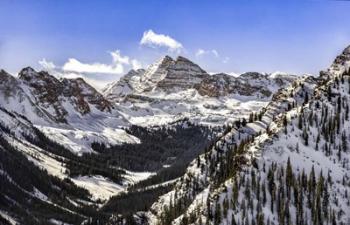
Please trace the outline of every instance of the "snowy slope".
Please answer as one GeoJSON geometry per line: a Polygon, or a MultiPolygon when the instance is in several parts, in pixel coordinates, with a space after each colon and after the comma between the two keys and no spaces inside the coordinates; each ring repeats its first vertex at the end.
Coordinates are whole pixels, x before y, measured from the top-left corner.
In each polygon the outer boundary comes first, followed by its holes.
{"type": "Polygon", "coordinates": [[[108,85],[103,91],[104,96],[111,101],[116,103],[116,107],[128,121],[134,124],[145,126],[150,125],[154,125],[172,122],[185,117],[190,118],[191,122],[213,125],[221,125],[242,117],[247,117],[252,111],[258,111],[270,101],[273,93],[290,84],[297,78],[293,75],[279,74],[244,73],[238,77],[234,77],[226,74],[218,74],[210,75],[198,66],[189,60],[183,57],[173,58],[166,56],[150,66],[145,70],[140,70],[136,71],[132,70],[118,81],[108,85]]]}
{"type": "Polygon", "coordinates": [[[286,111],[291,107],[303,104],[305,93],[311,94],[316,84],[316,80],[310,77],[305,77],[296,81],[289,87],[276,93],[273,98],[273,101],[266,106],[261,112],[261,118],[244,126],[233,124],[212,147],[205,155],[201,155],[198,159],[194,160],[191,164],[182,180],[178,182],[173,192],[162,197],[158,202],[153,205],[150,215],[151,220],[155,223],[162,218],[163,213],[162,208],[167,205],[174,204],[174,200],[169,200],[176,195],[178,199],[182,199],[182,201],[187,202],[173,220],[177,217],[182,218],[182,211],[194,204],[194,208],[197,208],[195,199],[197,198],[197,194],[205,193],[213,184],[214,180],[221,176],[217,172],[222,164],[224,165],[223,159],[229,151],[242,144],[248,139],[261,133],[265,133],[270,124],[282,113],[286,111]]]}
{"type": "Polygon", "coordinates": [[[350,52],[348,47],[335,61],[329,70],[321,73],[321,79],[310,82],[310,77],[287,89],[276,94],[271,102],[264,111],[261,122],[248,123],[245,129],[253,128],[254,132],[241,130],[238,137],[233,135],[238,133],[233,129],[224,136],[204,155],[195,160],[188,169],[186,175],[177,184],[174,190],[161,198],[158,202],[153,205],[152,210],[148,213],[151,223],[172,224],[287,224],[350,224],[349,176],[350,172],[349,128],[350,124],[348,115],[350,102],[350,79],[349,68],[350,52]]]}
{"type": "MultiPolygon", "coordinates": [[[[51,153],[46,150],[34,145],[26,140],[29,135],[34,139],[37,139],[33,124],[24,117],[8,112],[5,110],[0,108],[0,127],[1,135],[14,147],[20,152],[24,154],[27,158],[40,168],[46,170],[51,175],[63,179],[70,177],[66,172],[65,160],[69,160],[61,156],[51,153]]],[[[90,177],[86,176],[80,177],[72,177],[70,178],[76,185],[89,190],[94,200],[99,199],[105,200],[121,191],[124,191],[128,185],[145,179],[154,174],[150,173],[137,173],[129,171],[128,170],[124,176],[123,184],[117,184],[101,176],[96,176],[90,177]]],[[[74,140],[77,144],[80,139],[86,138],[84,139],[92,138],[96,141],[100,137],[95,134],[91,134],[92,137],[79,137],[86,134],[86,132],[71,134],[60,137],[61,133],[65,134],[66,130],[58,132],[51,130],[43,133],[50,134],[51,139],[55,139],[60,140],[60,144],[64,146],[70,146],[70,149],[81,148],[85,143],[78,145],[68,139],[68,137],[76,136],[77,140],[74,140]],[[54,132],[51,135],[50,132],[54,132]]],[[[110,142],[114,138],[113,136],[114,132],[118,132],[114,136],[128,138],[127,142],[139,142],[139,140],[134,137],[129,135],[123,130],[117,130],[113,131],[105,131],[109,133],[104,135],[110,138],[104,142],[110,142]]],[[[76,152],[81,152],[81,149],[77,149],[76,152]]],[[[40,130],[48,129],[46,127],[40,130]]],[[[121,141],[119,139],[114,141],[121,141]]]]}
{"type": "Polygon", "coordinates": [[[111,103],[105,99],[102,95],[80,78],[71,80],[67,79],[59,80],[45,72],[37,72],[30,68],[25,68],[20,73],[17,79],[4,71],[0,71],[0,106],[11,112],[16,112],[23,115],[52,139],[63,144],[77,154],[92,151],[90,146],[92,142],[101,142],[112,145],[119,144],[124,142],[131,143],[137,143],[138,139],[125,133],[121,128],[129,124],[121,114],[113,108],[111,103]]]}
{"type": "Polygon", "coordinates": [[[237,78],[224,74],[220,74],[211,76],[197,65],[184,57],[179,57],[175,60],[166,56],[146,69],[132,70],[118,81],[107,86],[103,91],[103,95],[80,78],[74,79],[58,79],[44,71],[38,72],[29,67],[23,69],[16,78],[2,70],[0,72],[0,106],[10,111],[16,112],[25,116],[38,128],[54,141],[59,142],[76,154],[80,155],[84,153],[93,152],[90,146],[94,142],[102,142],[108,145],[112,145],[124,143],[138,143],[138,139],[125,133],[121,128],[126,127],[132,124],[143,126],[163,125],[189,117],[191,122],[218,126],[242,117],[248,118],[250,113],[258,111],[270,101],[273,93],[291,83],[295,78],[294,76],[277,74],[271,76],[267,74],[253,73],[245,73],[237,78]]]}

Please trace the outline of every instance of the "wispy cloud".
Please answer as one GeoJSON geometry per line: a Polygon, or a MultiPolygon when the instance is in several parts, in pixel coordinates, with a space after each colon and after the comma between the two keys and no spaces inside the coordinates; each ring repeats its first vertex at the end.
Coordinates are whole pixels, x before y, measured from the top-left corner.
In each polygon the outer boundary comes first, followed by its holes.
{"type": "Polygon", "coordinates": [[[94,87],[99,90],[102,90],[108,82],[102,80],[97,76],[89,76],[85,73],[73,72],[64,71],[61,67],[57,66],[51,61],[49,61],[44,58],[38,62],[42,69],[59,78],[75,79],[76,78],[83,78],[86,82],[94,87]]]}
{"type": "Polygon", "coordinates": [[[116,64],[122,64],[129,65],[129,57],[127,56],[122,56],[120,50],[116,50],[112,52],[110,52],[110,53],[113,59],[113,62],[116,64]]]}
{"type": "Polygon", "coordinates": [[[200,57],[207,55],[209,55],[213,56],[217,58],[220,56],[217,50],[214,49],[210,50],[205,50],[200,48],[196,51],[195,55],[197,58],[200,57]]]}
{"type": "Polygon", "coordinates": [[[84,80],[96,88],[99,89],[103,88],[109,82],[117,80],[121,76],[117,76],[125,73],[125,69],[138,69],[142,68],[142,63],[137,60],[121,54],[120,50],[110,51],[109,53],[112,59],[111,63],[107,64],[98,62],[90,63],[84,63],[75,58],[71,58],[62,66],[56,66],[53,62],[49,61],[44,58],[38,62],[40,66],[54,76],[71,79],[80,77],[85,79],[84,80]]]}
{"type": "Polygon", "coordinates": [[[221,56],[217,50],[215,49],[207,50],[200,48],[195,52],[195,54],[196,58],[209,57],[213,57],[225,64],[229,62],[230,60],[230,58],[229,57],[225,57],[221,56]]]}
{"type": "Polygon", "coordinates": [[[80,61],[74,58],[70,58],[63,66],[62,69],[65,71],[71,72],[88,73],[102,73],[119,74],[124,72],[122,64],[113,62],[113,64],[105,64],[96,62],[91,64],[87,63],[80,62],[80,61]]]}
{"type": "Polygon", "coordinates": [[[123,66],[119,64],[115,65],[109,65],[98,63],[86,64],[88,63],[83,63],[74,58],[70,58],[63,66],[63,70],[71,72],[90,73],[102,73],[119,74],[124,72],[123,67],[123,66]]]}
{"type": "Polygon", "coordinates": [[[221,61],[226,64],[227,63],[230,61],[230,57],[226,57],[221,61]]]}
{"type": "Polygon", "coordinates": [[[49,61],[48,61],[44,58],[38,62],[41,67],[45,69],[45,70],[49,72],[54,70],[56,69],[56,65],[53,62],[49,61]]]}
{"type": "Polygon", "coordinates": [[[135,59],[131,60],[131,62],[132,68],[136,70],[142,68],[142,63],[135,59]]]}
{"type": "Polygon", "coordinates": [[[116,50],[108,53],[112,56],[112,60],[111,64],[106,64],[98,62],[90,63],[84,63],[74,58],[70,58],[63,66],[62,68],[64,71],[71,72],[85,73],[106,74],[121,74],[125,72],[125,67],[131,66],[134,68],[140,68],[142,64],[135,59],[131,59],[127,56],[123,56],[120,51],[121,50],[116,50]]]}
{"type": "Polygon", "coordinates": [[[143,36],[140,42],[140,45],[146,46],[154,48],[162,48],[160,47],[166,48],[171,52],[179,52],[183,49],[183,45],[179,42],[173,38],[167,35],[154,33],[153,30],[148,30],[143,33],[143,36]]]}

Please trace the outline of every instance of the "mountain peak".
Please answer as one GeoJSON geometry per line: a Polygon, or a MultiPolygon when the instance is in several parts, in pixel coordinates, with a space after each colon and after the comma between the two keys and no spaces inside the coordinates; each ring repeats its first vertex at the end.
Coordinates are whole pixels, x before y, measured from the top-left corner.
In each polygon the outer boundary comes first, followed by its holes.
{"type": "Polygon", "coordinates": [[[22,69],[19,73],[19,78],[21,79],[28,80],[32,77],[38,74],[37,73],[32,67],[26,67],[22,69]]]}
{"type": "Polygon", "coordinates": [[[173,58],[167,55],[165,55],[165,56],[161,58],[155,63],[150,66],[150,67],[154,66],[159,67],[168,67],[169,65],[174,63],[175,62],[173,58]]]}
{"type": "Polygon", "coordinates": [[[10,74],[6,71],[2,69],[0,69],[0,83],[2,83],[6,81],[6,82],[9,81],[13,82],[14,83],[16,82],[16,78],[10,74]]]}
{"type": "Polygon", "coordinates": [[[168,55],[166,55],[161,59],[164,60],[173,61],[174,59],[168,55]]]}
{"type": "Polygon", "coordinates": [[[177,63],[178,62],[180,61],[194,63],[192,61],[187,58],[186,58],[182,56],[178,56],[176,59],[177,63]]]}
{"type": "Polygon", "coordinates": [[[345,71],[349,70],[350,64],[350,45],[343,50],[341,54],[336,57],[333,63],[328,70],[327,72],[323,71],[321,72],[321,76],[328,76],[330,72],[333,75],[340,75],[344,73],[345,71]]]}
{"type": "Polygon", "coordinates": [[[0,69],[0,76],[11,76],[8,72],[3,69],[0,69]]]}
{"type": "Polygon", "coordinates": [[[343,54],[350,54],[350,45],[343,50],[343,54]]]}

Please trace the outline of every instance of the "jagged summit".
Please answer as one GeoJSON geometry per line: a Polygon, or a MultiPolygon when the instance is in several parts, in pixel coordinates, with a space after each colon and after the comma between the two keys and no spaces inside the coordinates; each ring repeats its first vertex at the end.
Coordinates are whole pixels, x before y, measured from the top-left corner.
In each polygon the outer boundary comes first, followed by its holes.
{"type": "Polygon", "coordinates": [[[31,67],[26,67],[22,69],[18,74],[19,79],[28,80],[33,76],[34,76],[38,73],[31,67]]]}
{"type": "Polygon", "coordinates": [[[236,94],[246,96],[252,96],[256,95],[262,98],[270,97],[276,90],[292,82],[297,77],[289,75],[269,77],[269,74],[254,72],[248,72],[243,74],[238,77],[234,77],[224,73],[218,74],[210,75],[198,65],[183,56],[178,56],[175,60],[169,56],[164,56],[145,70],[141,71],[130,71],[117,82],[110,84],[103,90],[103,94],[109,99],[113,101],[117,101],[131,95],[148,95],[152,93],[173,93],[195,89],[200,95],[212,97],[226,96],[232,94],[236,94]]]}
{"type": "Polygon", "coordinates": [[[6,71],[2,69],[0,69],[0,80],[9,79],[15,79],[13,76],[6,71]]]}
{"type": "MultiPolygon", "coordinates": [[[[171,191],[158,199],[149,211],[151,224],[170,224],[177,225],[185,223],[192,224],[344,224],[350,223],[349,185],[350,164],[349,137],[350,73],[349,75],[350,49],[348,46],[335,60],[326,73],[329,77],[300,77],[286,88],[278,90],[270,102],[255,120],[253,115],[246,124],[233,125],[204,154],[193,160],[187,169],[186,174],[179,179],[171,191]]],[[[274,76],[265,75],[269,78],[282,79],[286,75],[274,76]]]]}
{"type": "Polygon", "coordinates": [[[3,69],[0,69],[0,74],[8,74],[8,72],[3,69]]]}
{"type": "Polygon", "coordinates": [[[175,60],[167,55],[150,65],[146,70],[131,70],[118,81],[110,84],[105,87],[103,91],[104,95],[114,99],[120,97],[124,97],[128,94],[133,93],[133,94],[138,93],[157,91],[172,92],[176,89],[179,90],[184,90],[189,88],[193,88],[201,82],[204,77],[210,76],[202,68],[185,57],[179,56],[175,60]]]}
{"type": "Polygon", "coordinates": [[[95,88],[86,83],[84,79],[80,78],[68,79],[63,78],[59,79],[45,71],[38,72],[29,66],[20,71],[17,78],[4,71],[0,71],[0,95],[2,95],[3,99],[0,98],[0,103],[7,106],[9,110],[13,110],[23,114],[30,114],[32,119],[52,122],[57,123],[67,123],[68,118],[85,115],[95,110],[102,112],[110,112],[112,108],[111,103],[104,98],[95,88]]]}
{"type": "Polygon", "coordinates": [[[29,66],[24,68],[19,72],[19,75],[24,74],[32,74],[37,72],[31,67],[29,66]]]}
{"type": "Polygon", "coordinates": [[[158,61],[165,62],[170,62],[175,61],[171,56],[167,55],[165,55],[165,56],[159,59],[158,61]]]}
{"type": "Polygon", "coordinates": [[[350,54],[350,45],[344,49],[343,54],[350,54]]]}
{"type": "Polygon", "coordinates": [[[332,76],[338,76],[342,74],[350,68],[350,46],[347,46],[342,52],[342,53],[337,56],[330,67],[329,67],[327,71],[321,71],[320,75],[321,77],[332,76]]]}

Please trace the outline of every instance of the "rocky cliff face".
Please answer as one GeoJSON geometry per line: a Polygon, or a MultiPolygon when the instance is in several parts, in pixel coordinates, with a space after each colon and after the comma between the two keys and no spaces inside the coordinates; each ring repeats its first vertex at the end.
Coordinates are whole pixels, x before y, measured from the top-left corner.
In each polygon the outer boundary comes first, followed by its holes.
{"type": "Polygon", "coordinates": [[[253,96],[255,95],[259,98],[264,98],[271,97],[273,93],[279,89],[288,85],[292,83],[296,78],[295,76],[291,75],[278,75],[274,76],[255,72],[250,72],[242,74],[238,77],[234,77],[223,73],[213,75],[205,78],[201,82],[196,88],[201,95],[205,96],[216,97],[225,96],[233,94],[244,96],[253,96]]]}
{"type": "Polygon", "coordinates": [[[272,96],[276,91],[289,85],[298,77],[286,74],[266,74],[253,72],[245,73],[237,77],[222,73],[220,74],[210,75],[199,66],[187,59],[180,56],[175,59],[166,56],[150,66],[145,70],[132,70],[124,76],[118,81],[108,85],[102,92],[106,99],[116,104],[118,109],[125,115],[131,115],[130,120],[132,123],[154,125],[160,122],[164,123],[183,118],[191,118],[191,121],[203,123],[218,124],[226,122],[230,119],[238,117],[246,117],[253,111],[257,111],[271,100],[272,96]]]}
{"type": "Polygon", "coordinates": [[[62,106],[60,96],[63,90],[63,84],[56,78],[43,71],[41,72],[35,72],[32,68],[28,67],[21,70],[19,74],[18,78],[23,81],[24,88],[29,96],[33,96],[33,100],[35,104],[40,106],[49,111],[51,111],[54,116],[58,122],[66,122],[65,117],[68,113],[66,109],[62,106]]]}
{"type": "Polygon", "coordinates": [[[164,91],[183,90],[193,88],[201,82],[201,81],[210,76],[196,64],[187,59],[183,57],[179,56],[174,62],[168,66],[166,76],[162,80],[157,83],[157,88],[164,91]]]}
{"type": "Polygon", "coordinates": [[[342,53],[336,57],[333,63],[327,70],[328,71],[323,71],[321,72],[321,76],[329,76],[340,75],[344,73],[345,71],[349,69],[350,65],[350,46],[348,46],[348,47],[344,49],[342,53]]]}
{"type": "Polygon", "coordinates": [[[23,94],[23,91],[17,79],[5,71],[4,70],[0,70],[0,91],[5,99],[23,94]]]}
{"type": "Polygon", "coordinates": [[[159,91],[168,93],[194,88],[199,85],[201,81],[209,76],[206,72],[197,65],[185,58],[180,56],[175,60],[168,56],[166,56],[150,66],[145,70],[131,70],[117,82],[109,84],[103,91],[104,95],[109,99],[116,100],[123,98],[130,94],[137,94],[155,92],[159,91]]]}
{"type": "MultiPolygon", "coordinates": [[[[349,224],[350,218],[349,190],[350,153],[348,145],[350,121],[349,116],[350,94],[350,49],[348,46],[336,59],[327,71],[322,72],[319,78],[307,77],[299,79],[287,88],[278,91],[267,106],[261,112],[261,118],[243,125],[235,124],[205,153],[191,163],[186,173],[176,184],[173,190],[160,198],[152,207],[148,215],[153,224],[292,224],[349,224]]],[[[254,79],[259,78],[254,74],[254,79]]]]}
{"type": "Polygon", "coordinates": [[[105,112],[110,112],[112,107],[111,103],[104,98],[98,91],[88,84],[81,78],[75,79],[62,79],[62,83],[64,87],[62,94],[71,100],[71,102],[81,114],[85,114],[91,112],[91,105],[95,106],[99,110],[105,112]]]}
{"type": "Polygon", "coordinates": [[[114,100],[124,98],[128,95],[148,95],[157,92],[173,93],[193,89],[203,96],[214,97],[226,96],[231,94],[235,94],[245,96],[257,96],[261,98],[270,97],[277,90],[293,82],[296,78],[295,76],[278,74],[273,76],[254,72],[245,73],[238,77],[234,77],[223,73],[210,75],[196,64],[185,58],[180,56],[175,60],[168,56],[166,56],[148,68],[144,71],[136,71],[132,70],[117,82],[111,84],[106,87],[103,93],[109,99],[114,100]]]}
{"type": "Polygon", "coordinates": [[[20,104],[23,109],[18,113],[28,114],[30,110],[39,117],[44,117],[55,122],[62,123],[66,123],[68,115],[77,113],[83,116],[92,111],[92,107],[102,112],[110,112],[112,107],[111,103],[104,98],[102,94],[101,94],[88,84],[81,78],[73,79],[66,79],[60,80],[44,71],[38,72],[31,68],[28,67],[21,70],[17,79],[4,71],[0,71],[0,90],[3,97],[4,104],[11,110],[17,110],[20,104]]]}

